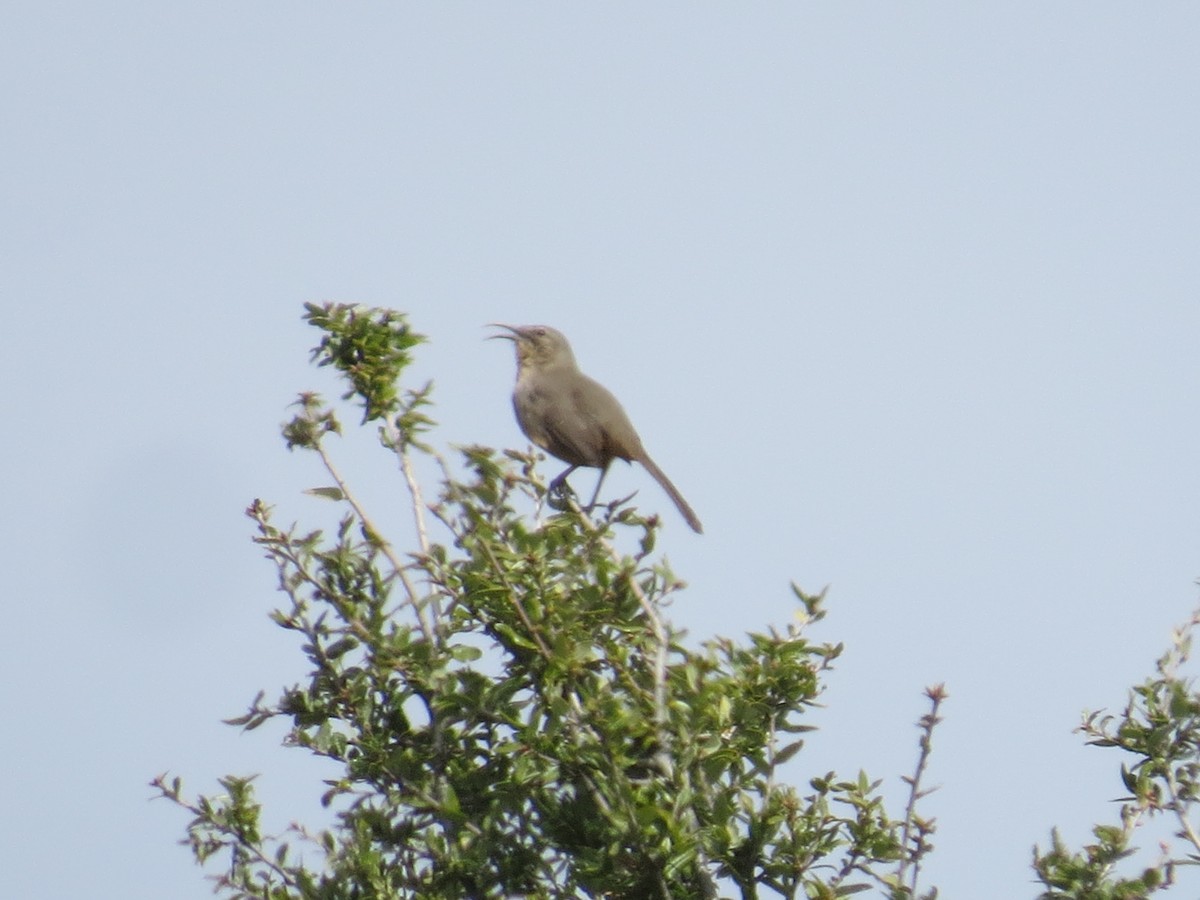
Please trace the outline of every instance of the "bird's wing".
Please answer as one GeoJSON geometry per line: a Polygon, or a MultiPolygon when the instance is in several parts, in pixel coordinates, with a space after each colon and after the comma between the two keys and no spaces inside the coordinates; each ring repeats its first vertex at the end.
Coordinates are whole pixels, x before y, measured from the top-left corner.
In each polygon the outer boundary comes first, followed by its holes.
{"type": "Polygon", "coordinates": [[[603,468],[612,455],[607,452],[604,432],[595,418],[587,413],[574,394],[566,403],[552,404],[543,422],[548,444],[545,448],[548,452],[573,465],[603,468]]]}

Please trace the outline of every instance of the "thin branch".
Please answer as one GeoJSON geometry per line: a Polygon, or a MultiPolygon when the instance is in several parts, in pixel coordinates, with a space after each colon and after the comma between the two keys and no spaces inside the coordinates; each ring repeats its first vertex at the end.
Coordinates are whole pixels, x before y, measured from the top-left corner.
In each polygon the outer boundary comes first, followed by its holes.
{"type": "Polygon", "coordinates": [[[396,425],[389,419],[385,419],[383,430],[389,446],[399,459],[401,470],[413,502],[413,514],[419,544],[422,554],[427,555],[429,551],[429,543],[425,519],[423,514],[425,507],[419,482],[415,475],[408,450],[409,443],[403,441],[396,425]]]}
{"type": "MultiPolygon", "coordinates": [[[[424,514],[425,505],[419,483],[411,463],[411,457],[405,444],[405,449],[399,452],[401,467],[412,501],[413,517],[422,554],[427,557],[429,553],[429,542],[424,514]]],[[[429,599],[436,628],[444,625],[440,600],[436,594],[432,594],[429,599]]]]}
{"type": "Polygon", "coordinates": [[[776,757],[778,745],[777,720],[777,711],[772,711],[769,718],[767,745],[767,777],[764,794],[769,798],[774,790],[775,784],[776,757]]]}
{"type": "Polygon", "coordinates": [[[506,586],[509,599],[532,638],[536,641],[539,651],[545,660],[550,661],[553,655],[542,639],[541,635],[530,619],[517,593],[513,588],[507,572],[494,555],[491,545],[484,543],[483,547],[494,572],[506,586]]]}
{"type": "Polygon", "coordinates": [[[926,849],[921,845],[914,850],[909,849],[915,831],[926,831],[916,823],[916,802],[930,792],[921,790],[920,786],[931,752],[931,740],[934,729],[942,720],[938,715],[941,702],[948,696],[944,684],[938,684],[926,689],[925,693],[931,702],[931,710],[917,723],[921,731],[918,760],[914,776],[903,779],[910,784],[910,789],[901,836],[902,854],[897,874],[897,883],[904,885],[907,867],[912,866],[911,891],[916,894],[921,858],[926,849]]]}
{"type": "Polygon", "coordinates": [[[1172,800],[1172,809],[1181,825],[1184,835],[1193,846],[1200,850],[1200,837],[1185,814],[1185,805],[1181,801],[1177,783],[1172,770],[1168,764],[1164,778],[1172,800]]]}
{"type": "MultiPolygon", "coordinates": [[[[175,803],[194,816],[196,821],[224,837],[235,862],[238,852],[245,852],[261,865],[273,872],[290,888],[299,888],[296,878],[262,850],[258,843],[250,841],[239,829],[217,821],[211,814],[202,809],[197,805],[186,802],[177,792],[167,786],[160,775],[151,782],[151,786],[158,788],[164,797],[175,803]]],[[[190,830],[197,829],[195,821],[190,830]]]]}
{"type": "MultiPolygon", "coordinates": [[[[661,619],[653,603],[649,600],[635,576],[635,572],[629,575],[628,582],[630,589],[647,617],[656,645],[654,669],[654,717],[660,743],[664,740],[667,721],[666,674],[669,649],[669,640],[661,619]]],[[[603,528],[595,523],[571,496],[568,502],[574,512],[578,514],[586,530],[598,538],[619,570],[625,561],[613,545],[603,537],[603,528]]]]}
{"type": "MultiPolygon", "coordinates": [[[[494,574],[504,585],[507,590],[508,597],[531,638],[536,642],[539,653],[545,660],[550,660],[553,655],[543,640],[540,633],[529,618],[525,609],[512,585],[507,572],[494,555],[490,544],[484,543],[480,546],[486,554],[494,574]]],[[[462,536],[456,529],[453,522],[435,508],[431,510],[435,517],[445,525],[452,535],[461,540],[462,536]]],[[[446,589],[443,582],[442,587],[446,589]]]]}
{"type": "Polygon", "coordinates": [[[406,570],[389,544],[383,540],[381,531],[376,527],[348,486],[333,463],[321,442],[316,442],[315,447],[327,471],[334,480],[346,501],[350,504],[366,530],[393,567],[393,571],[404,587],[410,602],[416,613],[418,624],[426,639],[432,643],[436,643],[434,630],[428,619],[424,608],[418,598],[415,588],[407,576],[406,570]]]}

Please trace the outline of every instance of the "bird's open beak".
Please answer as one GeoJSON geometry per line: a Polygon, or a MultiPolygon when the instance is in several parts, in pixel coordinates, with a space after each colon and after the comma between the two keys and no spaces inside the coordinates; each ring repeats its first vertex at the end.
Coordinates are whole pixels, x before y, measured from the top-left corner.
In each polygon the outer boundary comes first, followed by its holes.
{"type": "Polygon", "coordinates": [[[508,339],[516,342],[521,333],[519,328],[509,325],[501,323],[488,323],[488,327],[495,327],[505,329],[513,333],[509,334],[502,333],[490,335],[487,339],[508,339]]]}

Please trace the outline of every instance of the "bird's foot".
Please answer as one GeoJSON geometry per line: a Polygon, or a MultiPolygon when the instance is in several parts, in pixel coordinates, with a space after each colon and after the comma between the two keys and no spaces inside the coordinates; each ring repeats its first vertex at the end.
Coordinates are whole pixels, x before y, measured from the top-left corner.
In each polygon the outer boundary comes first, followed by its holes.
{"type": "Polygon", "coordinates": [[[556,478],[549,484],[547,492],[547,504],[553,509],[560,511],[569,509],[572,503],[576,501],[576,494],[564,478],[556,478]]]}

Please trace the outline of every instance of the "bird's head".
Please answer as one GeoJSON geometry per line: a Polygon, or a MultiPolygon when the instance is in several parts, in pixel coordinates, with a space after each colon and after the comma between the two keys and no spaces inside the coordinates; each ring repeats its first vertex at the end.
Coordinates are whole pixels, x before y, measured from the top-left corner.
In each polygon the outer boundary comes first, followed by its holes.
{"type": "Polygon", "coordinates": [[[562,366],[575,367],[575,360],[569,343],[563,334],[554,328],[543,325],[514,326],[501,323],[490,323],[491,327],[503,328],[507,333],[493,334],[488,339],[507,339],[513,341],[516,352],[519,370],[531,369],[538,370],[562,366]]]}

